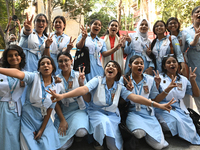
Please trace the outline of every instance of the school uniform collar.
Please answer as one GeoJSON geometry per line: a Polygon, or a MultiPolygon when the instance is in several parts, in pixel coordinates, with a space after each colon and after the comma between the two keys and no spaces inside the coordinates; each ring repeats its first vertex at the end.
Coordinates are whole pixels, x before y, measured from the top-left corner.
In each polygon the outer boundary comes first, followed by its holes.
{"type": "MultiPolygon", "coordinates": [[[[55,86],[55,80],[51,74],[52,81],[51,85],[55,86]]],[[[42,82],[44,82],[43,79],[41,72],[40,74],[40,78],[42,82]]],[[[48,84],[48,86],[49,86],[49,85],[48,84]]]]}
{"type": "MultiPolygon", "coordinates": [[[[165,78],[168,78],[171,83],[172,80],[171,79],[167,74],[161,73],[161,74],[165,80],[165,78]],[[164,77],[164,75],[165,75],[165,76],[164,77]]],[[[180,74],[179,73],[180,78],[179,81],[183,80],[182,79],[180,74]]],[[[176,78],[176,81],[178,81],[178,78],[176,78]]]]}
{"type": "Polygon", "coordinates": [[[167,37],[167,36],[161,39],[162,40],[157,39],[156,41],[158,42],[159,41],[164,41],[167,37]]]}
{"type": "MultiPolygon", "coordinates": [[[[75,71],[71,69],[71,72],[69,78],[75,78],[75,71]]],[[[65,77],[62,75],[62,71],[59,76],[63,78],[65,77]]]]}
{"type": "Polygon", "coordinates": [[[64,37],[65,34],[63,32],[62,35],[57,36],[56,33],[56,31],[54,31],[54,34],[56,38],[60,36],[60,37],[64,37]]]}
{"type": "Polygon", "coordinates": [[[39,37],[39,36],[35,29],[33,29],[33,34],[37,34],[38,38],[42,39],[43,41],[46,37],[43,33],[41,37],[39,37]]]}
{"type": "MultiPolygon", "coordinates": [[[[97,39],[99,42],[99,38],[96,34],[96,37],[93,39],[97,39]]],[[[92,38],[91,35],[91,33],[88,33],[88,36],[92,38]]]]}
{"type": "MultiPolygon", "coordinates": [[[[112,88],[109,89],[118,89],[117,88],[118,81],[114,81],[114,83],[112,87],[112,88]]],[[[107,88],[106,80],[106,77],[103,77],[101,84],[102,84],[106,85],[105,87],[107,88]]],[[[107,90],[108,90],[108,89],[107,89],[107,90]]]]}
{"type": "Polygon", "coordinates": [[[142,73],[143,79],[137,84],[135,81],[132,77],[132,72],[130,76],[130,77],[134,84],[139,85],[143,83],[144,82],[148,83],[147,82],[147,76],[149,75],[143,74],[142,73]]]}
{"type": "Polygon", "coordinates": [[[188,27],[191,29],[195,28],[194,27],[194,24],[192,24],[188,27]]]}

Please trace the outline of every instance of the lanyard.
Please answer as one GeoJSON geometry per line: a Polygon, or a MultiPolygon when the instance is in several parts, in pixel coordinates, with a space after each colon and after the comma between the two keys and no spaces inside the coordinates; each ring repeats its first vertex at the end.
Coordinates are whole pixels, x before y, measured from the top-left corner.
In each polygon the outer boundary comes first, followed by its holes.
{"type": "Polygon", "coordinates": [[[91,36],[92,41],[95,42],[95,52],[97,49],[97,39],[95,37],[93,40],[91,36]]]}
{"type": "Polygon", "coordinates": [[[39,37],[39,35],[38,38],[39,38],[43,41],[42,42],[39,46],[39,51],[40,49],[40,48],[43,44],[44,43],[44,39],[39,37]]]}
{"type": "Polygon", "coordinates": [[[56,37],[57,43],[57,45],[58,49],[60,44],[63,40],[63,36],[61,35],[59,39],[58,37],[60,36],[56,37]]]}
{"type": "Polygon", "coordinates": [[[17,82],[16,80],[12,87],[10,77],[7,77],[10,89],[11,96],[14,91],[17,85],[19,80],[17,78],[17,82]]]}
{"type": "Polygon", "coordinates": [[[160,46],[160,41],[157,41],[156,44],[156,48],[158,52],[158,58],[160,58],[160,50],[161,44],[160,46]]]}
{"type": "Polygon", "coordinates": [[[134,87],[135,91],[135,94],[138,95],[136,87],[137,88],[138,88],[139,92],[139,95],[141,95],[142,90],[143,86],[143,82],[141,85],[140,91],[136,84],[134,82],[135,89],[134,87]]]}
{"type": "Polygon", "coordinates": [[[68,81],[72,81],[72,77],[70,76],[67,82],[63,76],[62,76],[64,83],[65,91],[68,92],[69,90],[68,86],[69,87],[68,83],[69,85],[68,81]]]}

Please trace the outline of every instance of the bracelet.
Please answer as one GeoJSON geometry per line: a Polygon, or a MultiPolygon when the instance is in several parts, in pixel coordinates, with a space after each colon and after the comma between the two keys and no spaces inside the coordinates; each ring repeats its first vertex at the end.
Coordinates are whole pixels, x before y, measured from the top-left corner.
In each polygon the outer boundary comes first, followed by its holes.
{"type": "Polygon", "coordinates": [[[151,102],[151,107],[153,107],[154,101],[151,102]]]}
{"type": "Polygon", "coordinates": [[[45,46],[45,48],[50,48],[46,46],[45,46]]]}
{"type": "Polygon", "coordinates": [[[167,94],[169,93],[164,90],[162,91],[166,94],[167,94]]]}

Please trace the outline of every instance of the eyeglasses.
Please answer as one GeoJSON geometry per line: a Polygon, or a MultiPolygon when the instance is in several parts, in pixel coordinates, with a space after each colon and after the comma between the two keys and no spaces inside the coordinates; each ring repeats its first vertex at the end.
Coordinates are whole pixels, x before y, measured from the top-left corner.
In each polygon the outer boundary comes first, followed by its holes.
{"type": "Polygon", "coordinates": [[[58,63],[62,64],[63,62],[66,63],[71,59],[65,59],[63,60],[58,60],[58,63]]]}
{"type": "Polygon", "coordinates": [[[44,23],[47,21],[43,19],[37,19],[36,22],[39,23],[41,22],[44,23]]]}

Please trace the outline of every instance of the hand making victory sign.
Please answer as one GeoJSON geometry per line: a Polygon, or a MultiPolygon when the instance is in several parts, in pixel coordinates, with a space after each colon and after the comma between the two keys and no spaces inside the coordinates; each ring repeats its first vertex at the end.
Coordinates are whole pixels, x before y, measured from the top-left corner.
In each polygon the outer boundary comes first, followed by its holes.
{"type": "Polygon", "coordinates": [[[146,53],[149,57],[152,51],[151,50],[151,43],[148,47],[147,43],[146,46],[147,48],[146,53]]]}
{"type": "Polygon", "coordinates": [[[87,30],[87,24],[85,29],[83,25],[82,24],[80,28],[82,32],[82,38],[86,39],[88,35],[87,30]]]}
{"type": "Polygon", "coordinates": [[[69,52],[74,46],[73,43],[75,42],[76,38],[73,40],[72,41],[72,37],[70,37],[70,40],[68,46],[67,44],[67,49],[65,49],[69,52]]]}
{"type": "Polygon", "coordinates": [[[132,91],[134,87],[132,83],[132,81],[129,75],[129,82],[123,75],[123,79],[127,82],[126,88],[128,89],[126,90],[132,91]]]}
{"type": "Polygon", "coordinates": [[[26,19],[24,23],[25,33],[26,34],[30,32],[31,34],[32,30],[32,24],[33,16],[35,15],[32,15],[29,21],[28,13],[26,13],[26,19]]]}
{"type": "Polygon", "coordinates": [[[82,72],[80,67],[79,66],[79,75],[78,82],[79,80],[79,85],[82,86],[84,85],[85,77],[85,73],[84,70],[85,72],[85,67],[83,67],[82,72]]]}

